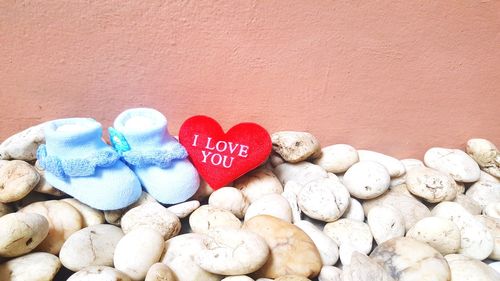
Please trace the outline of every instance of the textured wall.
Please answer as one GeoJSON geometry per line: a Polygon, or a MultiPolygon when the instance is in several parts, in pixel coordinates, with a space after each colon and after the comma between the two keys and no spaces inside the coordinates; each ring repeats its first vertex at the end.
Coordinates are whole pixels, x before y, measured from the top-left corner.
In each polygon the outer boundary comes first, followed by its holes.
{"type": "Polygon", "coordinates": [[[55,118],[75,116],[91,116],[108,126],[117,114],[128,107],[151,106],[160,110],[169,118],[171,132],[176,133],[183,120],[194,114],[206,114],[219,119],[225,128],[237,122],[248,121],[259,122],[271,131],[288,129],[309,131],[317,135],[323,144],[348,143],[360,148],[369,148],[400,157],[421,157],[429,146],[462,147],[469,137],[486,137],[500,145],[500,1],[141,1],[24,1],[2,0],[0,7],[0,140],[31,124],[55,118]]]}

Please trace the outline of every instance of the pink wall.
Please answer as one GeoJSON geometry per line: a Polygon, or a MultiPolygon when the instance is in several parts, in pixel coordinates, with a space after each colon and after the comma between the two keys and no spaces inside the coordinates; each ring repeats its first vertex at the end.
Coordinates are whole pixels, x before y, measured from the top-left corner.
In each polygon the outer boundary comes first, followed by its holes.
{"type": "Polygon", "coordinates": [[[3,0],[0,5],[0,140],[32,124],[55,118],[75,116],[91,116],[108,126],[117,114],[129,107],[152,106],[167,114],[172,132],[176,133],[182,121],[192,115],[203,114],[215,117],[227,128],[236,122],[249,121],[259,122],[271,131],[288,129],[309,131],[318,136],[323,144],[348,143],[360,148],[369,148],[400,157],[421,157],[429,146],[463,147],[469,137],[485,137],[500,145],[500,1],[213,1],[29,1],[3,0]]]}

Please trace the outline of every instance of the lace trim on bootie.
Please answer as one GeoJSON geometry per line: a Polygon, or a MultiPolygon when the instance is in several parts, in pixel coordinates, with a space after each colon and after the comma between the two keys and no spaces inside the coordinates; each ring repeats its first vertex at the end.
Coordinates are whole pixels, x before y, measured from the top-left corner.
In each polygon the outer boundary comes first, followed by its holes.
{"type": "Polygon", "coordinates": [[[39,146],[37,153],[37,157],[40,167],[60,178],[63,178],[67,176],[72,177],[77,177],[90,176],[94,174],[97,167],[108,167],[114,165],[119,160],[119,156],[117,152],[110,148],[107,148],[97,151],[89,156],[83,158],[61,159],[53,155],[47,155],[46,146],[43,144],[39,146]]]}
{"type": "Polygon", "coordinates": [[[166,168],[170,167],[173,161],[187,158],[188,154],[185,148],[180,143],[173,141],[169,142],[160,148],[158,149],[131,149],[124,136],[114,128],[109,128],[110,138],[112,144],[115,150],[121,155],[123,160],[128,164],[138,167],[143,167],[151,165],[156,165],[162,168],[166,168]]]}

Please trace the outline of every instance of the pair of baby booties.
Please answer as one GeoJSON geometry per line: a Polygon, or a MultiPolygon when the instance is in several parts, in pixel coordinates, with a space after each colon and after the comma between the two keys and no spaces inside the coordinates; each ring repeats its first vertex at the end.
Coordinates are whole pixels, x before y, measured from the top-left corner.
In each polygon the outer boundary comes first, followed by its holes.
{"type": "Polygon", "coordinates": [[[114,120],[114,128],[109,128],[110,138],[113,148],[102,141],[102,125],[92,118],[74,118],[60,119],[48,122],[44,129],[46,144],[39,147],[37,154],[38,163],[44,169],[47,182],[65,193],[94,208],[101,210],[112,210],[124,208],[138,200],[141,195],[142,187],[154,198],[163,204],[174,204],[187,200],[197,191],[200,181],[197,171],[188,159],[186,150],[168,133],[166,117],[152,108],[137,108],[124,111],[114,120]]]}

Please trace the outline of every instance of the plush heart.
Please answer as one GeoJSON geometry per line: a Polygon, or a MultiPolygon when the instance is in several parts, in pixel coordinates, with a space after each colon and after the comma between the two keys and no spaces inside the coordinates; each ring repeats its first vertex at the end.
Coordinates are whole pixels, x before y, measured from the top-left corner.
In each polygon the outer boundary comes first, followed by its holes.
{"type": "Polygon", "coordinates": [[[257,124],[253,123],[241,123],[234,126],[225,134],[218,122],[211,118],[206,116],[195,116],[186,120],[180,128],[179,137],[180,142],[186,149],[192,162],[205,181],[215,190],[226,185],[251,170],[263,163],[268,157],[272,148],[272,144],[269,134],[264,128],[257,124]]]}

